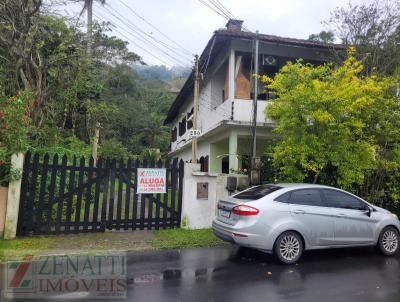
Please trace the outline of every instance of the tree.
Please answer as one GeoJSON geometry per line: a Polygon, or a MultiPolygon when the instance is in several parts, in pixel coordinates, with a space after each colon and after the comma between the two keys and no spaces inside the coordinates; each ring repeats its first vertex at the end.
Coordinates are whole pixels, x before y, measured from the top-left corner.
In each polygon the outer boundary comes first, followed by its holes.
{"type": "Polygon", "coordinates": [[[364,64],[354,57],[354,50],[351,50],[345,62],[336,69],[331,65],[314,66],[300,62],[285,65],[273,79],[263,76],[263,81],[268,84],[268,88],[276,90],[278,97],[267,109],[266,114],[277,122],[275,131],[281,138],[271,152],[274,164],[279,172],[279,177],[286,181],[306,181],[337,185],[347,189],[361,187],[369,176],[376,170],[380,160],[387,160],[398,146],[400,119],[400,106],[395,97],[393,79],[375,75],[368,77],[363,75],[364,64]]]}
{"type": "Polygon", "coordinates": [[[331,31],[321,31],[321,32],[317,34],[313,34],[309,35],[308,40],[317,41],[327,43],[334,43],[335,41],[335,36],[333,32],[331,31]]]}
{"type": "Polygon", "coordinates": [[[357,53],[357,57],[363,59],[366,73],[371,73],[374,68],[379,72],[383,74],[392,74],[397,66],[400,66],[400,1],[381,1],[375,0],[374,2],[367,4],[354,5],[349,2],[348,6],[343,8],[337,8],[332,14],[331,18],[327,21],[327,25],[331,27],[337,37],[340,38],[345,45],[356,47],[357,53]]]}

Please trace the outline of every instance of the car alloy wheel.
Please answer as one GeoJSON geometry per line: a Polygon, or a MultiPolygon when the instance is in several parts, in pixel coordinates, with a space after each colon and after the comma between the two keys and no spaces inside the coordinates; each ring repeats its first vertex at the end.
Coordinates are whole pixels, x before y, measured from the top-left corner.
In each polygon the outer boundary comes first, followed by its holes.
{"type": "Polygon", "coordinates": [[[286,264],[291,264],[296,262],[301,256],[303,249],[303,245],[302,241],[300,237],[297,233],[289,231],[284,233],[279,236],[276,242],[275,251],[276,255],[280,261],[286,264]]]}
{"type": "Polygon", "coordinates": [[[392,227],[386,227],[382,232],[379,239],[379,246],[382,253],[386,255],[393,255],[397,253],[399,246],[399,235],[397,231],[397,230],[392,227]]]}

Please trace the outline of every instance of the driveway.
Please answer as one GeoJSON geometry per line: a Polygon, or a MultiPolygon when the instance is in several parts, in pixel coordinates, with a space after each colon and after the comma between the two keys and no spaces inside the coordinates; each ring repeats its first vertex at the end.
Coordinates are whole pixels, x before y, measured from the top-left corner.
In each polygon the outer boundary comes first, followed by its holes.
{"type": "Polygon", "coordinates": [[[233,247],[195,249],[179,251],[165,251],[142,254],[131,254],[128,258],[128,269],[129,279],[128,296],[130,301],[305,301],[309,302],[314,301],[365,301],[400,301],[400,257],[392,258],[386,258],[377,254],[373,248],[361,249],[318,251],[306,253],[298,265],[286,266],[276,263],[270,256],[256,252],[243,251],[233,247]]]}

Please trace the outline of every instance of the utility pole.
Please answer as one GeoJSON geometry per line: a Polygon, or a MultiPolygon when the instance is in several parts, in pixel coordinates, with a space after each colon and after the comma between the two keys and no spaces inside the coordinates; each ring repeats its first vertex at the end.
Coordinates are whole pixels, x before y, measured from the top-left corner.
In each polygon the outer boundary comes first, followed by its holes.
{"type": "Polygon", "coordinates": [[[87,12],[87,54],[90,58],[92,54],[92,41],[93,21],[93,0],[85,0],[85,4],[87,12]]]}
{"type": "Polygon", "coordinates": [[[259,44],[258,29],[256,32],[255,42],[254,69],[255,76],[254,77],[254,86],[253,105],[253,109],[252,132],[252,140],[253,138],[252,146],[251,167],[251,171],[250,180],[253,185],[259,182],[259,173],[258,164],[256,158],[256,135],[257,113],[258,90],[258,86],[259,76],[258,78],[259,70],[259,44]]]}
{"type": "Polygon", "coordinates": [[[93,144],[92,149],[92,155],[94,166],[95,168],[97,164],[97,152],[99,139],[100,131],[101,126],[99,122],[97,122],[95,126],[95,131],[93,144]]]}
{"type": "MultiPolygon", "coordinates": [[[[199,99],[199,85],[200,79],[199,68],[198,55],[195,55],[194,76],[194,90],[193,111],[193,130],[198,130],[197,119],[198,115],[199,99]]],[[[197,135],[192,136],[192,163],[197,163],[197,135]]]]}

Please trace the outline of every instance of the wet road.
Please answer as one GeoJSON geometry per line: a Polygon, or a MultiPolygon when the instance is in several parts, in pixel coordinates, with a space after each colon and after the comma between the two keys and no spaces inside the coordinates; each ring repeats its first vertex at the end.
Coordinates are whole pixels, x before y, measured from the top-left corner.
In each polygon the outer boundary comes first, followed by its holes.
{"type": "MultiPolygon", "coordinates": [[[[384,302],[400,301],[400,257],[384,257],[376,253],[374,249],[347,249],[306,252],[298,265],[287,266],[279,264],[270,256],[259,252],[239,249],[233,246],[215,248],[204,248],[181,250],[171,250],[126,254],[127,264],[126,272],[128,276],[127,300],[114,300],[121,301],[167,302],[172,301],[267,301],[326,302],[337,301],[384,302]]],[[[87,301],[84,294],[70,299],[66,293],[52,294],[47,299],[29,300],[27,301],[87,301]]],[[[99,298],[94,301],[113,301],[99,298]]],[[[108,268],[102,266],[103,272],[108,268]]],[[[7,301],[21,301],[14,299],[7,301]]]]}
{"type": "Polygon", "coordinates": [[[179,251],[165,251],[142,254],[130,254],[128,258],[128,272],[129,276],[128,297],[130,301],[308,301],[361,301],[366,302],[371,301],[400,301],[400,257],[388,258],[379,255],[372,248],[362,249],[347,249],[323,251],[315,251],[306,253],[298,265],[284,266],[275,262],[271,256],[256,252],[240,250],[234,247],[195,249],[179,251]]]}

